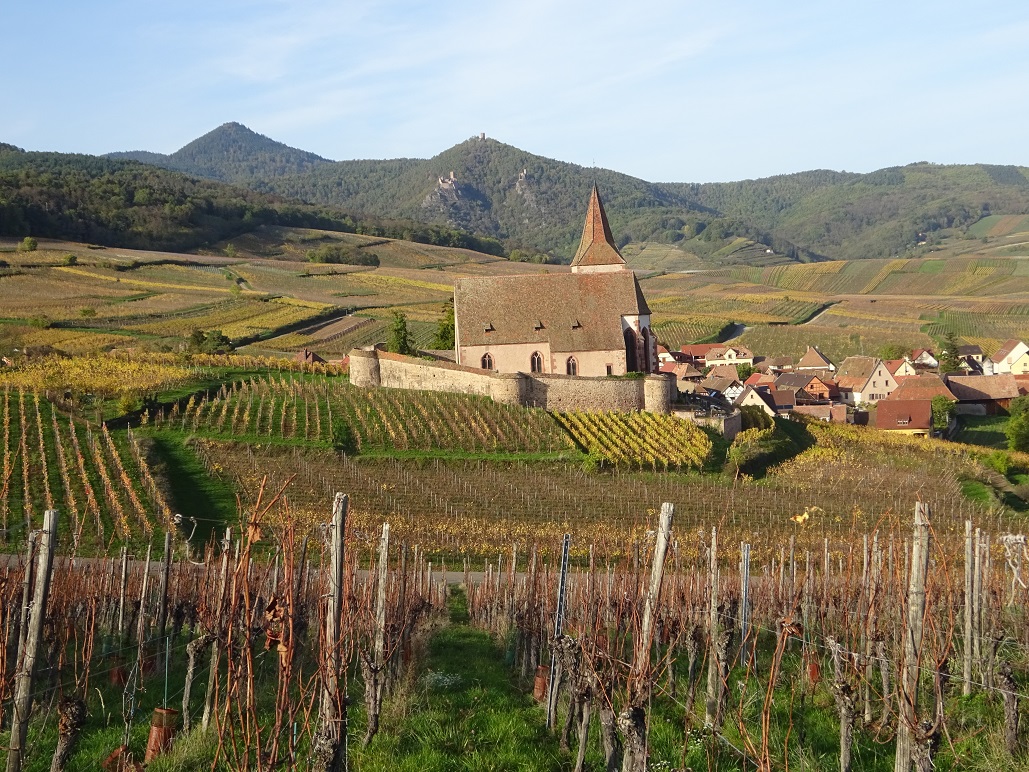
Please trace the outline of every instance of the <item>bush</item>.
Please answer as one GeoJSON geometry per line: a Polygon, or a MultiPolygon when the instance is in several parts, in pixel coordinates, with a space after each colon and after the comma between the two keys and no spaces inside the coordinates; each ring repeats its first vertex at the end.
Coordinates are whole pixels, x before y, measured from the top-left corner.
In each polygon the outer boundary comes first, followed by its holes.
{"type": "Polygon", "coordinates": [[[26,236],[18,245],[18,251],[28,252],[35,251],[38,247],[38,243],[36,239],[30,236],[26,236]]]}
{"type": "Polygon", "coordinates": [[[328,244],[307,252],[308,261],[316,263],[339,264],[367,266],[378,266],[380,261],[377,255],[371,252],[336,244],[328,244]]]}
{"type": "Polygon", "coordinates": [[[62,260],[62,264],[66,266],[73,266],[77,264],[77,256],[72,253],[68,253],[63,256],[62,260]]]}
{"type": "Polygon", "coordinates": [[[118,401],[118,408],[120,413],[124,415],[134,412],[140,408],[140,400],[133,394],[126,392],[121,395],[118,401]]]}

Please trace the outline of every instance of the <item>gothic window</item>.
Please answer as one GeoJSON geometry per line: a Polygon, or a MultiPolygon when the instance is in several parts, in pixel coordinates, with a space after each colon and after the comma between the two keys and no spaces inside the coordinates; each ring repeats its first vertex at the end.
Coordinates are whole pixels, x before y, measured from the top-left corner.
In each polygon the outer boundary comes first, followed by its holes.
{"type": "Polygon", "coordinates": [[[490,353],[485,353],[481,359],[481,365],[482,369],[489,370],[493,370],[494,368],[493,358],[490,353]]]}
{"type": "Polygon", "coordinates": [[[626,368],[627,372],[636,372],[639,370],[637,352],[637,337],[634,331],[630,328],[626,328],[624,332],[624,338],[626,362],[626,368]]]}
{"type": "Polygon", "coordinates": [[[543,373],[543,358],[539,351],[532,353],[530,359],[530,369],[532,373],[543,373]]]}
{"type": "Polygon", "coordinates": [[[566,367],[566,371],[568,375],[577,375],[577,361],[574,356],[567,358],[566,367]]]}

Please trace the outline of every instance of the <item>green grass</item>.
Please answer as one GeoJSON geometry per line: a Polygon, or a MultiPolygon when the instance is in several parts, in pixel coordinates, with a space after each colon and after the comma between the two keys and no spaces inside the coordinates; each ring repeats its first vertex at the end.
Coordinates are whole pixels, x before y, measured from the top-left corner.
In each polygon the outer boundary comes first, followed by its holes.
{"type": "Polygon", "coordinates": [[[962,428],[954,439],[958,442],[1004,450],[1008,449],[1005,431],[1009,420],[1009,416],[965,416],[961,418],[962,428]]]}
{"type": "Polygon", "coordinates": [[[168,432],[159,432],[150,436],[154,443],[156,455],[160,458],[164,476],[169,480],[171,489],[169,505],[174,511],[199,520],[194,542],[199,543],[205,542],[211,531],[227,522],[233,522],[237,511],[235,490],[230,482],[220,477],[209,474],[195,452],[189,447],[187,437],[181,434],[168,432]]]}
{"type": "Polygon", "coordinates": [[[351,769],[362,772],[390,769],[421,772],[461,770],[478,771],[501,770],[554,770],[566,768],[555,738],[546,732],[544,711],[514,684],[505,665],[504,652],[488,633],[468,626],[463,591],[456,590],[449,605],[451,624],[438,631],[429,643],[427,656],[407,694],[385,708],[382,730],[367,750],[359,750],[353,742],[351,769]]]}

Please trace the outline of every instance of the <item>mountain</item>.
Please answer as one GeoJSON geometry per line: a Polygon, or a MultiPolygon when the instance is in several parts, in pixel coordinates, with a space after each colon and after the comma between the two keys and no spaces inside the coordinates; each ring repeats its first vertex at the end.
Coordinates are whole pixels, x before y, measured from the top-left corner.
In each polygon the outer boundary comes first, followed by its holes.
{"type": "Polygon", "coordinates": [[[312,153],[293,148],[257,133],[238,123],[233,122],[224,124],[169,155],[140,151],[109,153],[108,158],[136,161],[158,166],[196,176],[227,182],[247,185],[256,181],[285,175],[302,173],[331,162],[312,153]]]}
{"type": "Polygon", "coordinates": [[[733,244],[749,244],[746,261],[771,253],[770,261],[878,257],[902,254],[922,243],[932,244],[943,232],[962,232],[987,213],[1029,213],[1029,169],[1014,166],[913,164],[860,174],[822,170],[728,183],[653,183],[609,170],[593,169],[542,157],[480,135],[428,159],[332,161],[283,145],[237,124],[229,122],[168,156],[140,152],[112,155],[155,164],[197,176],[234,182],[262,192],[378,217],[403,218],[477,233],[504,241],[515,252],[543,252],[567,260],[577,245],[582,209],[594,182],[598,183],[618,244],[657,241],[681,250],[685,258],[733,263],[733,244]]]}
{"type": "Polygon", "coordinates": [[[175,251],[185,251],[249,232],[265,224],[325,229],[467,248],[494,254],[503,254],[502,244],[442,226],[385,218],[354,218],[337,207],[303,204],[280,197],[129,160],[82,155],[29,152],[0,142],[0,236],[38,236],[114,246],[175,251]]]}

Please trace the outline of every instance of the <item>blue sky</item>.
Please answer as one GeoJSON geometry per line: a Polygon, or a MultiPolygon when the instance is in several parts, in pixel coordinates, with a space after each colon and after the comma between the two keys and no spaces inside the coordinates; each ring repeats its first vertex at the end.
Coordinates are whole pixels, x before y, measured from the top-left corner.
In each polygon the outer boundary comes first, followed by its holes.
{"type": "Polygon", "coordinates": [[[140,149],[169,153],[227,121],[238,121],[263,134],[332,159],[430,157],[479,132],[534,153],[587,166],[599,165],[654,181],[725,181],[819,168],[865,171],[912,162],[1029,164],[1029,7],[1023,0],[987,3],[865,0],[861,3],[661,0],[548,0],[424,2],[345,0],[209,0],[205,2],[9,0],[0,7],[8,72],[1,85],[0,140],[33,150],[94,153],[140,149]]]}

